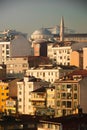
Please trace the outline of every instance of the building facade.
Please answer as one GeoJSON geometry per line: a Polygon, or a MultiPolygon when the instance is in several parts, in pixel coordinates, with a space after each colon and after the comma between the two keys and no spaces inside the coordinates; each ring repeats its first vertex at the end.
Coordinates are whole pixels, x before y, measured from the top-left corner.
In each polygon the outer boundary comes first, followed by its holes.
{"type": "Polygon", "coordinates": [[[28,59],[30,58],[26,57],[16,57],[12,58],[7,58],[6,64],[7,66],[7,74],[10,75],[18,75],[16,74],[20,75],[18,74],[23,75],[24,75],[26,71],[26,69],[27,71],[29,67],[29,63],[28,59]]]}
{"type": "Polygon", "coordinates": [[[57,81],[53,84],[55,84],[55,106],[56,104],[55,109],[55,115],[57,116],[70,115],[68,114],[78,113],[78,109],[80,106],[83,110],[83,112],[87,112],[87,110],[86,101],[85,103],[87,96],[86,97],[87,86],[86,88],[87,82],[87,70],[85,73],[85,70],[79,71],[81,70],[73,72],[72,73],[70,77],[69,76],[69,75],[65,78],[61,80],[57,81]]]}
{"type": "Polygon", "coordinates": [[[70,63],[70,55],[72,51],[71,46],[65,46],[61,47],[55,46],[52,48],[53,56],[53,61],[59,65],[68,65],[69,67],[70,63]]]}
{"type": "Polygon", "coordinates": [[[6,59],[10,57],[10,42],[8,41],[6,42],[2,41],[4,42],[0,42],[0,53],[1,51],[0,56],[0,64],[4,64],[2,63],[6,64],[6,59]]]}
{"type": "Polygon", "coordinates": [[[64,75],[64,70],[59,67],[54,67],[51,65],[42,65],[40,66],[36,68],[37,67],[33,68],[33,67],[28,69],[26,72],[26,75],[34,76],[38,78],[40,78],[45,81],[53,83],[57,78],[59,78],[64,75]]]}
{"type": "Polygon", "coordinates": [[[0,112],[5,112],[6,104],[6,100],[8,99],[9,95],[9,86],[7,82],[5,82],[1,81],[0,84],[0,112]]]}
{"type": "Polygon", "coordinates": [[[23,78],[25,79],[24,80],[17,82],[17,96],[18,100],[17,98],[18,102],[18,112],[22,114],[29,114],[33,115],[35,112],[35,108],[32,103],[31,98],[31,92],[38,88],[40,88],[42,86],[49,86],[49,83],[47,82],[40,81],[40,78],[39,80],[33,77],[27,76],[23,78]]]}
{"type": "Polygon", "coordinates": [[[72,51],[70,57],[70,65],[72,65],[76,66],[81,69],[85,69],[83,67],[83,51],[72,51]]]}

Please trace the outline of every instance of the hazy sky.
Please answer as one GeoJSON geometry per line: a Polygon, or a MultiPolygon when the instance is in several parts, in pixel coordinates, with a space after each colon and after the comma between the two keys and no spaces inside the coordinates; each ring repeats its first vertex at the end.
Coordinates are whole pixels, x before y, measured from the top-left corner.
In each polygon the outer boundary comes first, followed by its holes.
{"type": "Polygon", "coordinates": [[[76,30],[76,32],[84,33],[86,32],[87,34],[87,8],[86,10],[87,4],[86,0],[0,0],[0,31],[2,31],[5,29],[11,29],[19,31],[26,33],[28,33],[29,36],[36,30],[43,27],[51,27],[56,25],[60,25],[61,16],[65,17],[64,18],[65,26],[72,29],[76,30]]]}

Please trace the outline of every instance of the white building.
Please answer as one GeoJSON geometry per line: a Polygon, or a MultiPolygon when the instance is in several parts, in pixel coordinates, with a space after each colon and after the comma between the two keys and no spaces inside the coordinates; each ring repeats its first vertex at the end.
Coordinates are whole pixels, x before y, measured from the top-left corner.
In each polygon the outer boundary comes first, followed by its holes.
{"type": "Polygon", "coordinates": [[[49,44],[48,47],[48,57],[52,59],[53,59],[54,62],[60,65],[70,65],[70,55],[72,51],[71,46],[60,46],[57,44],[56,43],[53,47],[52,44],[49,44]]]}
{"type": "Polygon", "coordinates": [[[11,57],[20,56],[29,56],[33,54],[31,47],[30,41],[29,43],[28,40],[23,36],[17,35],[19,36],[16,36],[13,40],[9,41],[4,41],[4,40],[0,42],[0,64],[4,63],[5,65],[6,63],[7,58],[11,57]]]}
{"type": "Polygon", "coordinates": [[[9,41],[7,42],[0,42],[0,64],[5,63],[6,63],[6,59],[10,57],[10,42],[9,41]]]}
{"type": "Polygon", "coordinates": [[[34,110],[35,111],[31,101],[31,92],[38,88],[42,87],[40,86],[44,87],[42,86],[47,86],[48,88],[49,84],[49,83],[44,81],[43,83],[42,80],[36,80],[36,78],[32,77],[30,79],[30,76],[26,76],[25,78],[24,76],[24,80],[17,82],[17,91],[18,105],[18,112],[24,114],[32,114],[30,115],[34,114],[34,110]]]}
{"type": "Polygon", "coordinates": [[[36,68],[30,68],[26,71],[26,75],[34,76],[38,78],[40,78],[45,81],[52,83],[57,79],[58,79],[66,74],[66,72],[69,72],[71,70],[63,69],[61,67],[49,65],[43,65],[41,66],[40,66],[36,68]]]}

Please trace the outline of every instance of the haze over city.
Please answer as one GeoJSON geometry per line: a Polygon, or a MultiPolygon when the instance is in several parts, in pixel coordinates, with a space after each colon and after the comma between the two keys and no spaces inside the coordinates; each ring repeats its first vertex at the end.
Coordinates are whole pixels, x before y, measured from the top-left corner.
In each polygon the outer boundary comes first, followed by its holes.
{"type": "Polygon", "coordinates": [[[86,33],[87,31],[87,13],[86,15],[87,10],[86,8],[87,2],[84,0],[78,0],[74,1],[70,0],[13,0],[2,0],[4,1],[0,1],[0,31],[2,31],[5,29],[11,29],[16,30],[22,32],[28,33],[29,36],[36,30],[43,27],[52,27],[58,25],[60,25],[60,21],[62,16],[64,17],[65,25],[67,27],[76,31],[77,32],[82,33],[86,33]]]}

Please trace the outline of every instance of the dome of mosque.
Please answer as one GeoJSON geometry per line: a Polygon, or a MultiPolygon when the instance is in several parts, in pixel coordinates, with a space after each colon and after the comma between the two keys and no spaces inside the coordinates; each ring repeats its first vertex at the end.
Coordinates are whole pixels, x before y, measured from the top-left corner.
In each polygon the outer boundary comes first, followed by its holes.
{"type": "Polygon", "coordinates": [[[50,31],[45,28],[41,28],[41,29],[34,31],[32,35],[31,34],[31,39],[35,40],[38,39],[47,39],[52,38],[52,35],[50,31]]]}

